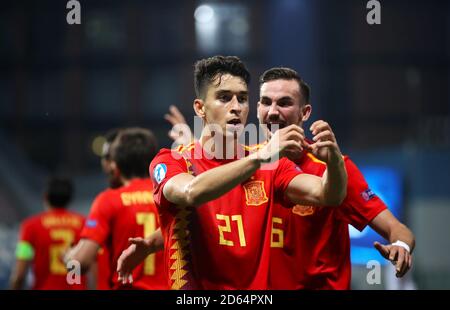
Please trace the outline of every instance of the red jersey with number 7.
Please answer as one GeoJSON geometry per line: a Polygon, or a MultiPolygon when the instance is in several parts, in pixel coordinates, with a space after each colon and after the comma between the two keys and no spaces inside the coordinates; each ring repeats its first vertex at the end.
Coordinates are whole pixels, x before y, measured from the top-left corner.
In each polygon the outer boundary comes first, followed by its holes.
{"type": "Polygon", "coordinates": [[[110,281],[113,289],[167,289],[167,280],[165,276],[163,264],[163,252],[150,255],[132,272],[133,283],[124,285],[118,282],[117,260],[122,252],[129,246],[128,237],[146,237],[153,233],[159,226],[158,214],[153,200],[151,180],[135,178],[131,180],[129,184],[116,189],[108,189],[98,195],[93,203],[92,208],[80,237],[90,239],[107,248],[110,256],[110,281]]]}
{"type": "MultiPolygon", "coordinates": [[[[220,197],[199,206],[183,207],[175,205],[166,199],[163,193],[163,189],[169,179],[181,173],[188,173],[196,176],[232,161],[213,158],[210,154],[206,154],[200,144],[196,143],[185,147],[181,146],[176,150],[162,149],[150,164],[150,174],[154,183],[154,195],[160,216],[162,230],[165,241],[165,261],[171,289],[268,289],[269,255],[271,239],[271,210],[274,203],[284,201],[284,193],[291,180],[302,172],[290,161],[283,159],[256,171],[251,177],[220,197]]],[[[241,155],[247,153],[242,148],[241,155]]]]}

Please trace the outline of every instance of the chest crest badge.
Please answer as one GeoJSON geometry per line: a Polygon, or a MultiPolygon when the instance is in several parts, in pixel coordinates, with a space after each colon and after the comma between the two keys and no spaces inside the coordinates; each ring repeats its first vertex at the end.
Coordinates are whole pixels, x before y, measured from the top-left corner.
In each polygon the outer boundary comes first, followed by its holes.
{"type": "Polygon", "coordinates": [[[262,181],[252,181],[248,182],[243,185],[245,192],[247,205],[252,206],[257,206],[262,204],[268,202],[268,198],[265,191],[264,186],[264,182],[262,181]]]}
{"type": "Polygon", "coordinates": [[[293,213],[300,216],[308,216],[314,214],[315,210],[314,211],[314,207],[310,206],[295,205],[292,209],[292,213],[293,213]]]}

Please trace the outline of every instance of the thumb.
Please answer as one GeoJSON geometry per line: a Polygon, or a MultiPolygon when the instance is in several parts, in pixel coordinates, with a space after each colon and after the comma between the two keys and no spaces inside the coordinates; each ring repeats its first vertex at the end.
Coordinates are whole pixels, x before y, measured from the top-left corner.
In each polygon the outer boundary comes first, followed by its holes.
{"type": "Polygon", "coordinates": [[[376,241],[374,243],[374,247],[378,250],[383,257],[387,258],[389,255],[389,248],[387,246],[383,245],[376,241]]]}
{"type": "Polygon", "coordinates": [[[143,238],[139,237],[134,237],[136,238],[129,238],[128,240],[129,244],[141,244],[143,242],[143,238]]]}

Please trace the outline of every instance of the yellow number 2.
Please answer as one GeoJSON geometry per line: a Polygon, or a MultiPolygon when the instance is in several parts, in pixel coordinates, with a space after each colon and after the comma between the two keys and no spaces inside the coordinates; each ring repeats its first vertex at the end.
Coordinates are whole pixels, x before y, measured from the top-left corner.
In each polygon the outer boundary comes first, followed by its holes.
{"type": "Polygon", "coordinates": [[[50,237],[53,243],[58,243],[56,244],[52,244],[49,248],[49,261],[50,273],[55,274],[66,274],[67,270],[62,261],[62,256],[64,252],[71,244],[74,240],[74,231],[67,229],[54,229],[50,231],[50,237]]]}
{"type": "MultiPolygon", "coordinates": [[[[231,232],[231,229],[230,216],[227,215],[217,214],[216,217],[218,220],[222,220],[225,221],[225,226],[218,225],[219,235],[219,244],[221,245],[230,246],[234,246],[234,242],[230,240],[226,240],[224,236],[224,232],[228,232],[227,233],[231,232]]],[[[241,247],[245,247],[246,246],[246,242],[245,237],[243,226],[242,215],[232,215],[231,217],[231,221],[236,221],[237,223],[239,239],[239,243],[241,247]]]]}
{"type": "MultiPolygon", "coordinates": [[[[140,212],[136,214],[136,221],[138,225],[143,225],[144,231],[144,238],[149,237],[156,229],[156,221],[155,214],[151,212],[140,212]]],[[[144,275],[155,275],[155,254],[151,254],[145,259],[144,264],[144,275]]]]}

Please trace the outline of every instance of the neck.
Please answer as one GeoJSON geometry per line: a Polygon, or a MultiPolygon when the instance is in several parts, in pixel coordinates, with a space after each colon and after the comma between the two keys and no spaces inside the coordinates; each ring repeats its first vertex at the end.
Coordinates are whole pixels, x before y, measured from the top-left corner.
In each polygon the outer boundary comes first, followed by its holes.
{"type": "Polygon", "coordinates": [[[240,151],[238,139],[237,137],[228,137],[221,135],[216,134],[215,136],[207,135],[202,133],[199,142],[204,150],[204,151],[213,156],[213,158],[220,159],[233,159],[238,157],[240,151]]]}

